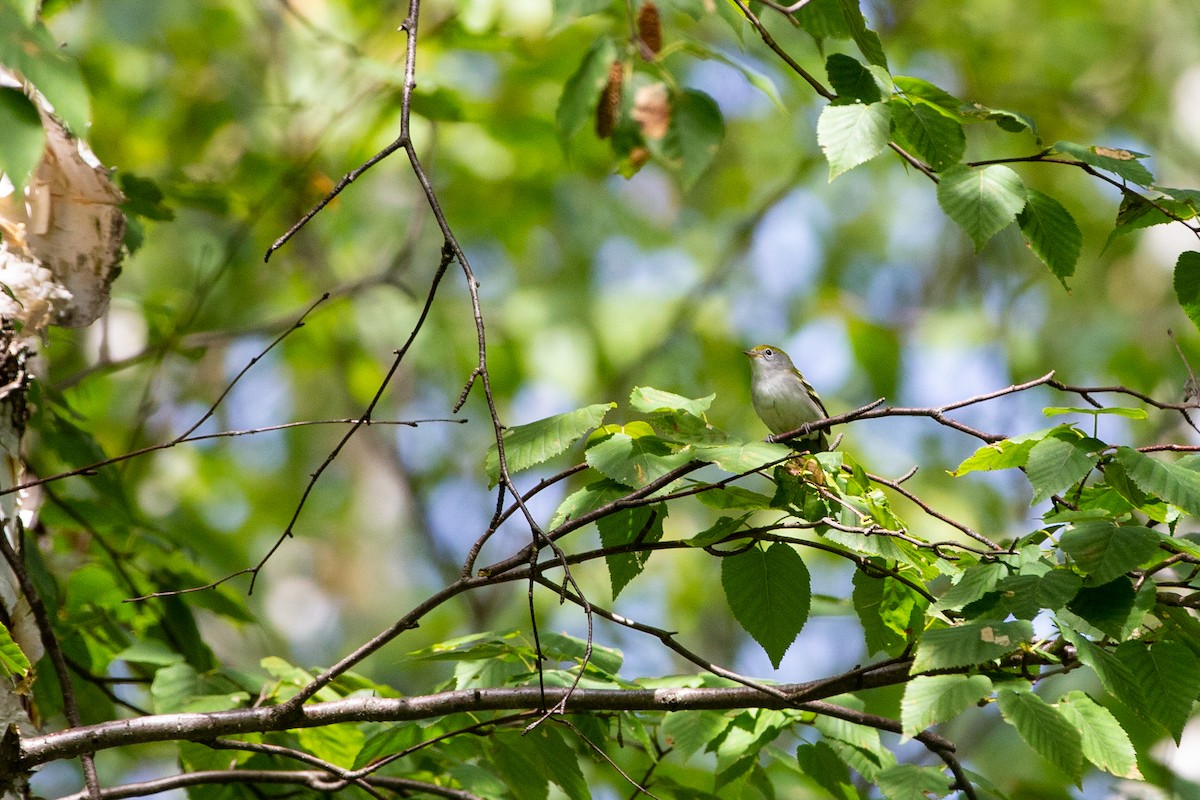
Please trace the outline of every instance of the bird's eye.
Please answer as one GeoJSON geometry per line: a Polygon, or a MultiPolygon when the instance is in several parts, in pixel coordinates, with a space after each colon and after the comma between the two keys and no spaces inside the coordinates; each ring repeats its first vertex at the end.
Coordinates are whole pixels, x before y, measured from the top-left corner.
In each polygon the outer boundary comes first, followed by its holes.
{"type": "Polygon", "coordinates": [[[766,357],[770,357],[774,355],[773,349],[767,348],[763,350],[763,355],[766,357]]]}

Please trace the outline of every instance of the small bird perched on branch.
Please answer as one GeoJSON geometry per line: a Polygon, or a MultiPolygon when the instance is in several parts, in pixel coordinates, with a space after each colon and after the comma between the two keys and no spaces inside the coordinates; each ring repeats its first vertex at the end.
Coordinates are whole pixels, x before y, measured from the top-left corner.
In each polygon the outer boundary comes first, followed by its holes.
{"type": "MultiPolygon", "coordinates": [[[[754,409],[773,434],[782,434],[798,429],[803,425],[829,416],[819,396],[783,350],[773,345],[759,345],[744,352],[751,360],[751,396],[754,409]]],[[[811,435],[794,439],[787,443],[795,449],[812,451],[828,449],[826,431],[817,431],[811,435]]]]}

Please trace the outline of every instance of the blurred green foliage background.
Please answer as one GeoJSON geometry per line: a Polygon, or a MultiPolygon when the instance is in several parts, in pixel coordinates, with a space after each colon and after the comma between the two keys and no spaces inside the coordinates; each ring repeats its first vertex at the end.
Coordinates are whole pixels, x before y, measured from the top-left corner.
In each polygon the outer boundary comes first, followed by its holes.
{"type": "MultiPolygon", "coordinates": [[[[1189,239],[1182,227],[1157,227],[1104,245],[1120,202],[1116,191],[1073,170],[1044,164],[1018,168],[1025,182],[1060,198],[1084,229],[1084,253],[1067,293],[1010,228],[979,252],[937,207],[933,184],[889,154],[830,182],[814,131],[822,100],[780,64],[745,25],[738,31],[701,0],[662,1],[665,44],[696,38],[771,80],[778,103],[726,64],[676,50],[664,62],[680,83],[712,94],[725,114],[726,136],[710,169],[687,191],[652,164],[629,180],[614,175],[608,146],[586,130],[563,152],[553,122],[560,89],[597,35],[623,30],[622,3],[423,2],[412,130],[436,190],[480,280],[492,380],[504,422],[514,425],[595,402],[624,401],[634,385],[716,397],[709,420],[727,430],[766,435],[750,407],[744,348],[766,341],[786,348],[835,414],[885,395],[891,404],[933,406],[1055,371],[1068,383],[1121,383],[1165,400],[1180,399],[1188,373],[1166,331],[1194,358],[1198,337],[1171,293],[1171,267],[1189,239]]],[[[241,381],[202,431],[359,416],[418,315],[443,242],[402,153],[368,171],[266,264],[263,252],[339,179],[397,136],[404,42],[402,2],[277,0],[140,3],[93,0],[46,3],[47,25],[81,66],[92,97],[91,148],[145,206],[136,248],[115,285],[110,316],[89,331],[52,330],[44,349],[45,383],[59,390],[109,455],[169,439],[198,420],[236,374],[325,291],[333,295],[241,381]]],[[[1164,186],[1200,185],[1200,6],[1181,0],[896,1],[863,4],[898,74],[921,76],[965,98],[1033,116],[1045,142],[1063,139],[1143,151],[1164,186]]],[[[202,631],[222,660],[250,668],[277,651],[305,665],[332,661],[452,577],[495,506],[481,468],[492,431],[478,386],[459,416],[469,422],[365,427],[319,481],[295,532],[272,559],[249,602],[273,633],[202,614],[202,631]]],[[[334,424],[180,446],[121,465],[139,523],[119,531],[122,547],[188,553],[200,583],[256,563],[284,530],[308,479],[345,430],[334,424]]],[[[852,665],[865,655],[834,647],[848,616],[815,619],[778,674],[744,639],[715,595],[716,566],[707,559],[656,559],[622,599],[623,613],[680,631],[693,648],[747,672],[798,681],[852,665]]],[[[909,487],[944,511],[1001,540],[1027,532],[1029,488],[1011,478],[945,477],[976,445],[925,420],[893,419],[850,426],[843,444],[875,472],[895,476],[922,465],[909,487]]],[[[462,277],[452,269],[424,330],[374,416],[379,420],[447,419],[476,361],[476,338],[462,277]]],[[[525,623],[524,591],[500,591],[443,609],[406,642],[415,648],[459,633],[525,623]]],[[[1049,426],[1039,408],[1066,402],[1048,390],[990,404],[963,419],[1010,436],[1049,426]]],[[[600,641],[624,649],[631,676],[684,669],[624,631],[601,628],[600,641]]],[[[391,647],[370,668],[403,691],[427,688],[443,666],[409,662],[391,647]]],[[[968,135],[969,159],[1034,154],[1034,137],[975,128],[968,135]]],[[[806,33],[771,19],[774,36],[809,71],[822,77],[824,57],[806,33]]],[[[1153,421],[1103,420],[1109,436],[1141,444],[1163,439],[1153,421]]],[[[850,571],[816,560],[814,591],[835,596],[848,590],[850,571]]],[[[510,523],[484,552],[504,556],[529,533],[510,523]]],[[[709,512],[698,505],[667,520],[667,530],[698,530],[709,512]]],[[[73,463],[32,443],[31,462],[43,475],[73,463]]],[[[579,632],[583,620],[546,599],[550,627],[579,632]]],[[[600,603],[608,601],[607,576],[599,565],[581,575],[600,603]]],[[[62,498],[84,500],[91,492],[80,479],[53,488],[62,498]]],[[[221,589],[231,601],[247,589],[242,578],[221,589]]],[[[533,505],[545,520],[562,493],[533,505]]]]}

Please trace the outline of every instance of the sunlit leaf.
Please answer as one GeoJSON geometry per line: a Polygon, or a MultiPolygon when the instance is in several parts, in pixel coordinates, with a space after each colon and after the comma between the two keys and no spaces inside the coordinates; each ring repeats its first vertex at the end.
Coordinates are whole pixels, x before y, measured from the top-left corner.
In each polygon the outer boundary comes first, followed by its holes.
{"type": "Polygon", "coordinates": [[[1074,782],[1078,782],[1082,774],[1082,742],[1080,734],[1067,719],[1033,692],[1004,690],[999,693],[998,703],[1002,716],[1015,728],[1022,739],[1036,752],[1061,769],[1074,782]]]}
{"type": "MultiPolygon", "coordinates": [[[[615,407],[614,402],[594,405],[527,424],[509,428],[504,432],[505,458],[509,473],[515,473],[544,462],[563,452],[601,422],[608,411],[615,407]]],[[[485,470],[491,485],[495,485],[501,476],[498,450],[494,444],[488,451],[485,461],[485,470]]]]}
{"type": "Polygon", "coordinates": [[[872,104],[828,105],[821,113],[817,128],[818,142],[830,165],[829,180],[877,156],[887,146],[891,123],[891,114],[887,104],[881,102],[872,104]]]}
{"type": "Polygon", "coordinates": [[[990,694],[992,690],[992,681],[984,675],[939,675],[935,676],[917,676],[907,684],[901,706],[901,718],[904,736],[911,737],[937,723],[952,719],[990,694]]]}
{"type": "Polygon", "coordinates": [[[984,620],[970,622],[947,628],[937,628],[926,631],[920,641],[911,670],[913,674],[933,670],[960,667],[988,662],[1013,651],[1033,639],[1032,625],[1026,621],[1016,621],[1004,622],[984,620]]]}
{"type": "Polygon", "coordinates": [[[998,232],[1011,224],[1026,203],[1027,189],[1018,174],[1003,164],[977,168],[957,165],[948,169],[942,174],[937,193],[939,205],[948,216],[967,232],[978,251],[998,232]]]}

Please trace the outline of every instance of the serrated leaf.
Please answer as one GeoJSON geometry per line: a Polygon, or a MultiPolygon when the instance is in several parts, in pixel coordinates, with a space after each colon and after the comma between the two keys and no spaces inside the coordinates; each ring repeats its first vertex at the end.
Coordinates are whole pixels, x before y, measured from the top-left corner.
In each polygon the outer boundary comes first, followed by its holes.
{"type": "MultiPolygon", "coordinates": [[[[504,433],[506,463],[510,474],[518,472],[541,463],[563,452],[601,422],[609,410],[616,407],[616,403],[603,403],[590,406],[523,425],[508,428],[504,433]]],[[[493,445],[488,451],[485,461],[485,471],[489,478],[489,486],[495,486],[499,479],[499,459],[497,447],[493,445]]]]}
{"type": "Polygon", "coordinates": [[[63,121],[74,135],[79,136],[86,131],[90,115],[90,95],[77,62],[63,51],[59,43],[40,21],[27,22],[11,3],[0,2],[0,63],[19,74],[33,85],[46,99],[57,117],[63,121]]]}
{"type": "Polygon", "coordinates": [[[972,120],[969,116],[963,113],[963,109],[968,106],[965,102],[946,91],[924,79],[907,76],[894,76],[893,80],[897,89],[903,93],[906,98],[915,103],[921,103],[950,118],[962,122],[972,120]]]}
{"type": "Polygon", "coordinates": [[[1029,439],[1021,440],[1007,439],[980,447],[974,454],[966,459],[953,471],[948,474],[955,478],[974,471],[991,471],[1025,466],[1030,451],[1040,440],[1029,439]]]}
{"type": "Polygon", "coordinates": [[[967,232],[978,251],[998,232],[1011,224],[1026,203],[1027,189],[1018,174],[1004,165],[994,165],[978,168],[956,165],[944,170],[937,191],[939,205],[948,216],[967,232]]]}
{"type": "Polygon", "coordinates": [[[1098,408],[1084,407],[1047,407],[1042,409],[1045,416],[1050,417],[1068,414],[1082,414],[1091,416],[1110,415],[1123,417],[1136,420],[1144,420],[1148,418],[1147,412],[1143,409],[1115,407],[1098,408]]]}
{"type": "Polygon", "coordinates": [[[1077,690],[1068,693],[1057,705],[1057,710],[1080,732],[1083,756],[1097,767],[1118,777],[1139,780],[1143,777],[1138,768],[1136,753],[1128,735],[1110,711],[1097,703],[1084,693],[1077,690]]]}
{"type": "Polygon", "coordinates": [[[878,155],[886,147],[889,140],[891,121],[890,111],[886,103],[880,103],[827,106],[821,113],[817,125],[818,142],[830,166],[830,180],[878,155]]]}
{"type": "Polygon", "coordinates": [[[794,16],[802,28],[819,41],[826,38],[849,39],[851,32],[840,5],[840,0],[812,0],[797,11],[794,16]]]}
{"type": "Polygon", "coordinates": [[[928,163],[936,171],[941,171],[959,162],[965,152],[966,142],[962,124],[926,104],[915,105],[903,100],[891,100],[890,104],[897,142],[907,151],[928,163]]]}
{"type": "Polygon", "coordinates": [[[715,445],[696,445],[686,451],[692,459],[715,464],[725,471],[735,474],[740,474],[773,464],[778,463],[795,453],[787,445],[758,441],[715,445]]]}
{"type": "Polygon", "coordinates": [[[910,673],[916,674],[933,670],[953,668],[985,663],[996,659],[1019,648],[1023,644],[1033,641],[1033,627],[1027,620],[1004,622],[987,620],[966,623],[951,627],[926,631],[920,640],[910,673]]]}
{"type": "Polygon", "coordinates": [[[721,712],[704,710],[699,711],[669,712],[664,716],[660,731],[666,744],[671,747],[685,760],[695,753],[711,745],[731,724],[730,718],[721,712]]]}
{"type": "Polygon", "coordinates": [[[932,797],[941,797],[950,792],[952,781],[945,773],[935,767],[924,767],[911,764],[898,764],[882,771],[875,777],[875,782],[887,800],[928,800],[932,797]]]}
{"type": "Polygon", "coordinates": [[[1080,734],[1070,722],[1054,708],[1032,692],[1018,692],[1003,689],[998,696],[998,705],[1004,719],[1013,725],[1022,739],[1036,752],[1058,767],[1078,784],[1082,774],[1082,742],[1080,734]]]}
{"type": "MultiPolygon", "coordinates": [[[[607,548],[638,542],[647,544],[660,541],[663,534],[663,521],[667,512],[667,506],[660,504],[655,506],[620,509],[596,521],[602,545],[607,548]]],[[[617,597],[623,588],[642,571],[651,554],[649,550],[614,554],[604,556],[609,572],[613,600],[617,597]]]]}
{"type": "Polygon", "coordinates": [[[371,763],[378,759],[401,751],[421,741],[422,731],[421,727],[408,724],[396,724],[377,733],[366,740],[357,754],[353,764],[353,769],[358,769],[371,763]]]}
{"type": "Polygon", "coordinates": [[[748,513],[738,517],[721,516],[715,524],[698,534],[686,540],[685,543],[693,547],[706,547],[721,541],[738,530],[752,514],[748,513]]]}
{"type": "Polygon", "coordinates": [[[1122,576],[1110,582],[1099,586],[1084,586],[1067,605],[1067,610],[1092,626],[1097,630],[1118,640],[1125,638],[1130,630],[1139,624],[1141,615],[1137,606],[1139,597],[1129,578],[1122,576]]]}
{"type": "Polygon", "coordinates": [[[563,150],[567,150],[570,142],[582,129],[592,123],[600,96],[608,80],[611,65],[618,57],[617,49],[612,40],[602,36],[592,44],[578,67],[565,83],[556,111],[556,125],[563,150]]]}
{"type": "Polygon", "coordinates": [[[835,52],[826,59],[826,71],[831,85],[840,100],[853,100],[868,104],[882,101],[883,95],[875,77],[863,64],[853,57],[835,52]]]}
{"type": "Polygon", "coordinates": [[[1115,458],[1125,469],[1130,479],[1144,492],[1155,495],[1193,516],[1200,516],[1200,473],[1179,465],[1161,461],[1131,448],[1122,446],[1117,449],[1115,458]]]}
{"type": "Polygon", "coordinates": [[[1161,538],[1159,534],[1145,527],[1131,525],[1119,526],[1107,521],[1078,523],[1062,534],[1059,542],[1061,549],[1072,557],[1081,571],[1088,575],[1093,585],[1106,584],[1150,559],[1158,551],[1161,538]]]}
{"type": "Polygon", "coordinates": [[[1184,644],[1172,641],[1159,641],[1151,644],[1135,641],[1122,643],[1115,651],[1116,659],[1128,667],[1135,680],[1141,687],[1142,710],[1147,716],[1163,725],[1178,743],[1200,689],[1200,659],[1184,644]]]}
{"type": "Polygon", "coordinates": [[[1087,452],[1078,434],[1046,437],[1031,448],[1026,464],[1026,473],[1034,490],[1031,505],[1035,505],[1082,480],[1096,464],[1098,457],[1087,452]]]}
{"type": "Polygon", "coordinates": [[[970,566],[959,576],[957,580],[938,600],[937,608],[944,610],[957,610],[993,591],[999,581],[1008,574],[1008,570],[1002,563],[990,562],[970,566]]]}
{"type": "Polygon", "coordinates": [[[800,771],[813,780],[837,800],[859,800],[860,796],[853,784],[847,765],[830,745],[824,742],[818,742],[814,744],[802,744],[798,747],[796,756],[800,771]]]}
{"type": "Polygon", "coordinates": [[[6,676],[14,676],[19,677],[23,676],[29,671],[31,666],[25,654],[12,638],[7,627],[0,623],[0,670],[6,676]]]}
{"type": "Polygon", "coordinates": [[[865,642],[870,653],[882,651],[895,657],[904,651],[921,625],[923,613],[929,602],[903,583],[889,576],[880,578],[871,577],[860,571],[856,571],[853,580],[852,602],[863,629],[865,642]]]}
{"type": "Polygon", "coordinates": [[[1060,629],[1064,638],[1074,646],[1079,660],[1095,672],[1101,684],[1110,695],[1124,703],[1130,710],[1139,711],[1143,707],[1142,689],[1130,667],[1107,650],[1094,643],[1072,627],[1060,624],[1060,629]]]}
{"type": "Polygon", "coordinates": [[[606,478],[589,484],[568,496],[560,505],[550,523],[550,529],[552,530],[565,522],[600,508],[607,504],[628,494],[628,487],[606,478]]]}
{"type": "Polygon", "coordinates": [[[618,433],[606,433],[602,440],[589,445],[585,455],[588,465],[615,481],[630,487],[637,488],[645,485],[691,460],[687,451],[678,451],[668,442],[656,436],[647,424],[635,421],[624,426],[618,433]]]}
{"type": "Polygon", "coordinates": [[[901,706],[901,718],[904,737],[909,738],[937,723],[950,720],[992,693],[992,681],[984,675],[940,675],[936,676],[916,676],[906,686],[901,706]]]}
{"type": "Polygon", "coordinates": [[[1173,283],[1177,298],[1185,313],[1197,328],[1200,328],[1200,252],[1186,251],[1179,255],[1175,268],[1173,283]]]}
{"type": "Polygon", "coordinates": [[[1067,279],[1073,275],[1082,248],[1082,234],[1072,215],[1055,199],[1035,189],[1029,189],[1026,205],[1018,215],[1018,224],[1030,248],[1067,289],[1067,279]]]}
{"type": "Polygon", "coordinates": [[[1089,146],[1071,142],[1059,141],[1054,144],[1052,150],[1072,157],[1082,162],[1116,174],[1125,179],[1141,186],[1149,187],[1154,181],[1152,174],[1139,160],[1147,155],[1127,150],[1102,147],[1093,145],[1089,146]]]}
{"type": "Polygon", "coordinates": [[[859,0],[840,0],[843,16],[851,36],[868,63],[887,69],[887,60],[878,35],[867,27],[865,18],[859,7],[859,0]]]}
{"type": "Polygon", "coordinates": [[[703,417],[715,398],[715,394],[696,399],[687,398],[680,395],[648,387],[635,387],[631,392],[629,400],[631,407],[646,414],[663,411],[682,411],[699,418],[703,417]]]}
{"type": "Polygon", "coordinates": [[[728,604],[739,624],[764,648],[776,670],[785,653],[797,636],[808,618],[811,599],[810,576],[804,561],[791,546],[778,542],[763,550],[756,546],[738,555],[723,558],[721,564],[722,584],[728,604]]]}

